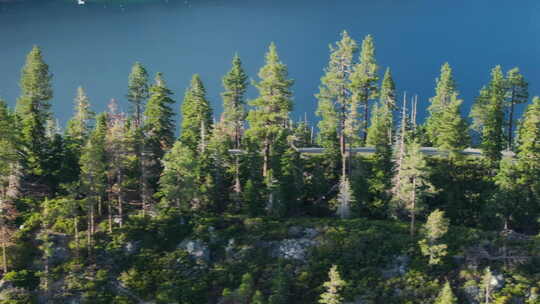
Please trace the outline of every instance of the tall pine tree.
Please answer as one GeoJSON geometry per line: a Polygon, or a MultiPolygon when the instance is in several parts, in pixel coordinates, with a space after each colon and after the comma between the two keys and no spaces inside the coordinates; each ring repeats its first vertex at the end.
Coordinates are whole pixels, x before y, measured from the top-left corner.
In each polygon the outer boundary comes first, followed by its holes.
{"type": "Polygon", "coordinates": [[[242,66],[242,63],[238,55],[235,55],[232,62],[232,68],[222,79],[223,86],[225,90],[222,94],[223,102],[223,112],[221,120],[224,125],[227,134],[231,137],[234,148],[239,149],[246,116],[245,103],[245,95],[248,83],[248,78],[242,66]]]}
{"type": "Polygon", "coordinates": [[[357,51],[357,44],[349,35],[345,30],[341,36],[341,40],[337,42],[335,46],[330,45],[330,57],[328,65],[325,69],[325,73],[321,80],[321,84],[319,87],[319,92],[316,96],[318,100],[318,107],[316,113],[321,119],[318,125],[320,131],[318,141],[326,150],[333,151],[338,145],[342,163],[342,175],[345,176],[347,172],[346,153],[347,142],[358,141],[358,137],[351,139],[347,139],[346,128],[346,123],[348,120],[350,133],[353,133],[357,125],[356,121],[358,114],[357,110],[351,110],[359,105],[352,102],[350,83],[350,76],[353,71],[354,63],[354,56],[357,51]]]}
{"type": "Polygon", "coordinates": [[[173,93],[168,88],[162,74],[158,73],[155,78],[154,84],[150,89],[150,96],[144,114],[144,139],[143,150],[141,154],[141,165],[142,177],[145,188],[143,201],[147,201],[157,190],[159,178],[163,169],[161,160],[167,151],[171,149],[174,143],[175,122],[174,121],[174,112],[171,106],[175,101],[170,97],[173,93]]]}
{"type": "Polygon", "coordinates": [[[17,101],[16,112],[20,127],[22,147],[22,151],[24,155],[23,162],[23,166],[26,177],[33,176],[40,176],[46,174],[43,170],[44,163],[47,157],[47,148],[49,143],[46,134],[46,128],[47,122],[51,116],[49,101],[53,98],[52,81],[52,75],[49,70],[48,66],[45,62],[40,48],[35,45],[26,58],[26,62],[22,70],[20,83],[21,91],[21,96],[17,101]]]}
{"type": "Polygon", "coordinates": [[[392,192],[394,201],[397,208],[405,211],[409,214],[410,220],[410,234],[414,237],[416,215],[421,208],[421,202],[423,197],[434,189],[429,179],[429,174],[426,161],[420,149],[420,144],[416,140],[406,145],[405,154],[401,163],[396,166],[396,170],[399,174],[399,178],[394,180],[392,192]]]}
{"type": "Polygon", "coordinates": [[[148,78],[148,74],[146,70],[142,64],[137,62],[133,65],[128,81],[128,91],[127,98],[129,102],[131,102],[134,115],[134,121],[136,127],[140,127],[142,123],[142,114],[144,111],[144,105],[149,96],[148,78]]]}
{"type": "Polygon", "coordinates": [[[452,69],[448,63],[444,63],[440,70],[440,75],[436,80],[435,96],[430,99],[430,104],[428,108],[429,115],[426,121],[426,128],[428,139],[431,144],[436,145],[439,136],[441,132],[441,128],[447,123],[442,117],[446,110],[450,105],[453,99],[457,99],[458,94],[456,84],[453,76],[452,69]]]}
{"type": "Polygon", "coordinates": [[[291,87],[295,81],[288,79],[288,70],[286,65],[282,63],[278,55],[276,47],[273,42],[270,46],[265,58],[266,63],[260,70],[258,74],[261,81],[254,83],[259,92],[259,96],[255,99],[250,101],[250,105],[254,107],[249,113],[247,118],[250,126],[248,133],[251,138],[259,140],[262,144],[263,164],[262,172],[264,177],[268,177],[268,173],[270,169],[271,154],[273,149],[273,145],[280,133],[285,130],[289,121],[289,114],[293,107],[291,87]]]}
{"type": "MultiPolygon", "coordinates": [[[[350,76],[352,97],[355,103],[362,107],[363,113],[361,130],[362,134],[361,142],[365,144],[368,134],[368,127],[370,106],[369,101],[377,97],[378,92],[378,88],[377,84],[379,79],[378,73],[378,66],[375,57],[375,49],[373,39],[371,35],[367,35],[362,43],[359,61],[355,66],[353,71],[350,76]]],[[[358,134],[350,134],[354,138],[358,134]]]]}
{"type": "Polygon", "coordinates": [[[489,85],[481,90],[480,94],[472,108],[471,115],[474,120],[474,124],[478,129],[481,135],[481,143],[480,145],[487,160],[488,165],[492,168],[498,167],[498,163],[501,158],[501,153],[504,148],[505,138],[503,133],[504,119],[504,105],[506,93],[506,82],[500,66],[496,66],[491,72],[492,77],[489,85]]]}
{"type": "Polygon", "coordinates": [[[203,151],[206,144],[207,144],[212,127],[212,110],[206,96],[206,91],[199,75],[195,74],[192,78],[190,87],[187,89],[181,108],[182,118],[180,139],[183,144],[194,151],[203,151]]]}
{"type": "Polygon", "coordinates": [[[519,68],[516,67],[508,71],[506,76],[507,86],[507,98],[506,102],[507,112],[507,139],[508,149],[511,150],[513,146],[514,124],[515,105],[526,103],[528,100],[529,95],[528,92],[528,84],[525,80],[523,75],[520,73],[519,68]]]}

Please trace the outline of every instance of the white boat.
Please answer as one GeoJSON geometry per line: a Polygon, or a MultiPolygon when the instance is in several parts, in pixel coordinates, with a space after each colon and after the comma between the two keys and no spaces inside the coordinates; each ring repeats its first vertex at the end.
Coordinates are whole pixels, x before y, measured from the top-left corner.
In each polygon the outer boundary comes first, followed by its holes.
{"type": "Polygon", "coordinates": [[[87,2],[84,0],[77,0],[77,1],[79,5],[83,5],[87,2]]]}

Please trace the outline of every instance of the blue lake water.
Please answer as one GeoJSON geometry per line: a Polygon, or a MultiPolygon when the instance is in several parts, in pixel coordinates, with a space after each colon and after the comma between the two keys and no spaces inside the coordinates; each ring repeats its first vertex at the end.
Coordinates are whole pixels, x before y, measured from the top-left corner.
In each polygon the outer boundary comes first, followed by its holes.
{"type": "MultiPolygon", "coordinates": [[[[175,99],[180,101],[192,74],[199,73],[207,87],[208,95],[218,114],[221,110],[221,77],[229,68],[231,59],[235,52],[239,53],[250,76],[255,79],[269,42],[275,42],[283,62],[288,65],[291,77],[295,79],[295,117],[307,115],[313,118],[316,107],[315,93],[328,58],[328,45],[339,39],[339,33],[346,28],[358,42],[368,33],[375,37],[378,61],[382,68],[389,66],[393,71],[398,90],[418,94],[422,117],[429,98],[433,95],[434,83],[442,63],[448,60],[453,68],[467,111],[480,88],[488,81],[490,68],[500,63],[505,70],[518,65],[530,83],[531,95],[540,94],[540,25],[537,20],[540,13],[540,2],[536,0],[505,1],[499,0],[278,0],[146,1],[150,3],[124,5],[95,3],[79,6],[73,1],[51,1],[41,0],[14,4],[0,4],[0,96],[13,105],[19,93],[18,82],[26,54],[34,44],[41,46],[54,75],[54,111],[63,123],[71,116],[76,87],[82,85],[87,91],[96,111],[103,111],[111,98],[117,99],[123,108],[127,109],[125,98],[128,74],[134,61],[141,61],[152,74],[159,71],[164,73],[169,85],[176,94],[175,99]]],[[[248,95],[256,96],[253,88],[248,95]]]]}

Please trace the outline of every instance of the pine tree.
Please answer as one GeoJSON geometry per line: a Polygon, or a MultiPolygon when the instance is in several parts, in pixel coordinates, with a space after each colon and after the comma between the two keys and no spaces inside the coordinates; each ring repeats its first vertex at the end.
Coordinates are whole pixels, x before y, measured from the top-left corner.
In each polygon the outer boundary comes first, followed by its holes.
{"type": "Polygon", "coordinates": [[[429,180],[429,174],[427,165],[423,155],[420,150],[420,146],[418,142],[414,141],[407,145],[403,159],[396,169],[399,173],[399,179],[394,179],[394,183],[392,191],[393,195],[393,199],[398,208],[405,209],[409,214],[411,219],[410,230],[411,236],[414,236],[416,215],[421,208],[420,204],[422,197],[431,192],[433,187],[429,180]]]}
{"type": "Polygon", "coordinates": [[[78,145],[81,146],[86,140],[91,130],[92,126],[92,122],[94,118],[94,114],[90,108],[90,103],[88,98],[83,88],[82,87],[78,87],[76,96],[74,101],[75,105],[75,111],[74,115],[70,120],[67,127],[66,132],[67,137],[78,145]]]}
{"type": "Polygon", "coordinates": [[[190,208],[193,200],[196,195],[198,190],[196,173],[199,165],[196,153],[180,141],[176,141],[172,149],[165,154],[163,161],[163,172],[159,182],[160,187],[159,194],[161,201],[162,208],[166,210],[171,208],[185,210],[190,208]],[[183,204],[188,204],[187,206],[183,204]]]}
{"type": "Polygon", "coordinates": [[[377,97],[378,91],[377,83],[379,79],[378,73],[378,66],[375,57],[375,49],[373,39],[371,35],[367,35],[362,43],[359,61],[355,66],[353,71],[350,77],[352,98],[363,108],[362,131],[362,143],[366,142],[368,134],[368,126],[370,106],[369,101],[377,97]]]}
{"type": "Polygon", "coordinates": [[[378,170],[386,172],[390,170],[391,166],[391,159],[393,139],[394,123],[394,117],[393,112],[396,108],[396,104],[395,85],[391,75],[390,69],[387,69],[384,76],[381,88],[379,103],[373,107],[373,113],[371,117],[371,123],[368,129],[366,145],[375,147],[376,151],[376,158],[381,161],[378,170]]]}
{"type": "Polygon", "coordinates": [[[181,108],[182,117],[180,141],[193,151],[203,151],[212,129],[212,110],[208,101],[206,98],[206,91],[199,75],[195,74],[192,78],[190,87],[187,89],[181,108]]]}
{"type": "Polygon", "coordinates": [[[79,159],[81,155],[81,151],[90,134],[94,118],[94,114],[90,108],[90,102],[83,88],[78,86],[76,98],[74,100],[74,116],[68,121],[65,136],[65,158],[63,161],[66,165],[63,167],[64,175],[69,176],[68,181],[73,182],[77,180],[80,173],[79,159]]]}
{"type": "Polygon", "coordinates": [[[424,227],[425,230],[423,239],[419,243],[423,255],[429,257],[429,264],[432,265],[440,264],[442,259],[447,253],[447,245],[442,243],[440,239],[445,236],[448,231],[449,221],[444,216],[444,212],[437,209],[430,214],[424,227]]]}
{"type": "Polygon", "coordinates": [[[101,203],[107,187],[107,152],[106,148],[107,124],[107,118],[106,114],[100,114],[97,118],[96,126],[90,135],[86,144],[84,145],[80,159],[81,174],[80,178],[82,191],[86,196],[88,215],[88,246],[90,249],[92,237],[95,230],[94,223],[95,223],[96,205],[98,208],[98,213],[101,214],[101,203]]]}
{"type": "Polygon", "coordinates": [[[224,125],[228,135],[231,137],[235,149],[239,149],[240,147],[242,133],[246,116],[245,103],[245,95],[248,83],[248,78],[242,66],[242,63],[238,55],[235,55],[232,62],[232,68],[223,78],[222,82],[225,90],[222,94],[223,102],[223,112],[221,120],[224,125]]]}
{"type": "Polygon", "coordinates": [[[339,304],[343,303],[343,298],[341,294],[342,290],[346,283],[344,280],[342,280],[335,264],[330,268],[328,276],[330,280],[323,284],[326,290],[320,297],[318,303],[325,304],[339,304]]]}
{"type": "Polygon", "coordinates": [[[396,108],[396,98],[395,85],[389,68],[387,69],[384,76],[381,88],[379,103],[374,107],[370,125],[368,129],[366,142],[368,146],[373,146],[377,149],[377,153],[383,154],[387,154],[391,149],[393,138],[393,127],[394,121],[393,112],[396,108]]]}
{"type": "Polygon", "coordinates": [[[48,66],[44,61],[40,47],[34,46],[26,58],[26,62],[23,68],[20,82],[21,92],[21,96],[17,101],[16,112],[20,127],[22,147],[22,152],[26,155],[23,159],[23,167],[28,175],[40,176],[46,173],[43,170],[48,142],[46,135],[46,128],[47,120],[51,117],[49,100],[53,97],[52,85],[51,81],[52,77],[48,66]]]}
{"type": "MultiPolygon", "coordinates": [[[[522,225],[533,226],[535,221],[534,217],[540,209],[537,203],[540,196],[540,182],[538,178],[540,172],[540,97],[534,97],[532,102],[527,108],[523,115],[518,129],[517,152],[515,166],[518,173],[517,188],[523,199],[520,200],[521,211],[526,214],[528,220],[523,219],[519,220],[524,224],[522,225]],[[527,221],[529,224],[525,224],[527,221]]],[[[512,180],[512,183],[516,183],[516,180],[512,180]]],[[[515,208],[511,210],[515,211],[515,208]]]]}
{"type": "Polygon", "coordinates": [[[485,304],[489,304],[491,301],[493,289],[492,285],[493,275],[490,269],[490,267],[487,267],[484,271],[484,273],[481,280],[481,287],[483,294],[483,299],[485,304]]]}
{"type": "Polygon", "coordinates": [[[266,55],[266,63],[260,70],[258,75],[261,80],[254,85],[259,90],[259,96],[255,99],[250,101],[250,105],[254,107],[249,113],[247,118],[250,126],[247,135],[254,139],[258,139],[262,143],[263,165],[262,173],[265,178],[269,178],[268,173],[270,169],[271,153],[273,149],[273,145],[279,135],[286,127],[289,121],[289,113],[293,108],[291,87],[294,82],[288,78],[288,71],[286,65],[282,63],[278,55],[276,47],[272,42],[266,55]]]}
{"type": "Polygon", "coordinates": [[[350,185],[349,181],[346,177],[342,177],[339,188],[339,191],[337,199],[338,206],[336,214],[342,219],[346,219],[351,217],[351,206],[355,201],[354,195],[350,185]]]}
{"type": "Polygon", "coordinates": [[[523,169],[528,169],[530,175],[537,174],[540,170],[540,143],[539,145],[540,137],[540,97],[534,97],[532,103],[527,108],[522,118],[518,131],[518,141],[517,164],[523,169]]]}
{"type": "MultiPolygon", "coordinates": [[[[230,148],[240,149],[246,119],[245,98],[248,82],[248,78],[242,66],[242,63],[238,55],[235,55],[232,62],[232,69],[222,78],[222,83],[225,90],[222,94],[223,104],[223,113],[221,119],[221,123],[227,135],[231,140],[227,141],[227,147],[230,148]]],[[[235,188],[234,186],[236,200],[238,200],[241,192],[240,171],[239,159],[236,155],[234,168],[235,174],[235,188]]]]}
{"type": "Polygon", "coordinates": [[[430,99],[430,104],[428,108],[429,114],[425,124],[429,142],[436,144],[442,128],[446,123],[442,116],[453,100],[457,99],[458,94],[455,81],[453,76],[452,69],[448,63],[444,63],[441,68],[440,75],[436,80],[435,96],[430,99]]]}
{"type": "Polygon", "coordinates": [[[146,70],[140,62],[136,62],[132,67],[128,82],[128,91],[127,98],[132,104],[134,115],[134,121],[136,127],[140,127],[143,119],[142,114],[144,110],[144,104],[149,97],[148,78],[148,74],[146,70]]]}
{"type": "Polygon", "coordinates": [[[229,153],[229,149],[232,145],[232,139],[227,133],[226,128],[222,122],[218,122],[215,126],[212,134],[209,140],[208,147],[205,154],[200,158],[203,160],[201,171],[205,173],[205,182],[208,186],[208,202],[211,204],[210,211],[223,212],[231,199],[235,200],[238,205],[240,204],[240,192],[239,185],[240,181],[239,172],[239,163],[233,161],[232,155],[229,153]],[[232,171],[237,178],[233,181],[232,171]],[[236,190],[231,194],[231,189],[236,190]]]}
{"type": "MultiPolygon", "coordinates": [[[[502,217],[504,225],[507,228],[511,219],[515,218],[516,215],[522,212],[529,213],[533,209],[523,203],[527,200],[523,194],[527,193],[527,189],[524,189],[522,184],[523,178],[527,173],[520,172],[515,161],[511,159],[505,158],[501,160],[499,169],[497,174],[495,177],[495,183],[497,187],[494,210],[497,216],[502,217]]],[[[525,225],[526,221],[518,221],[525,225]]]]}
{"type": "Polygon", "coordinates": [[[508,125],[507,136],[508,149],[511,150],[513,146],[514,124],[514,118],[515,106],[518,104],[522,104],[527,102],[529,96],[528,89],[528,84],[525,80],[522,74],[520,73],[519,68],[516,67],[508,71],[506,76],[507,86],[507,99],[506,101],[508,110],[507,125],[508,125]]]}
{"type": "Polygon", "coordinates": [[[16,131],[13,127],[15,120],[13,115],[9,110],[5,102],[0,99],[0,189],[0,245],[2,249],[2,268],[4,275],[8,270],[7,248],[12,242],[15,230],[16,232],[15,220],[17,216],[17,210],[14,203],[14,198],[9,192],[13,176],[18,160],[16,146],[16,131]]]}
{"type": "Polygon", "coordinates": [[[437,147],[442,150],[450,152],[452,158],[459,156],[462,150],[466,148],[469,140],[467,132],[468,130],[468,125],[461,115],[460,107],[462,103],[462,100],[457,99],[457,94],[452,94],[443,110],[438,114],[441,123],[438,126],[435,132],[436,136],[432,138],[432,142],[437,147]]]}
{"type": "Polygon", "coordinates": [[[318,125],[320,131],[318,140],[320,145],[327,150],[333,151],[338,140],[339,144],[339,148],[342,164],[342,175],[345,176],[347,171],[346,156],[346,149],[347,143],[355,141],[355,139],[347,139],[346,128],[346,121],[349,121],[349,133],[354,133],[357,125],[356,119],[358,113],[355,107],[358,106],[357,102],[352,103],[350,83],[350,76],[353,71],[354,61],[354,56],[357,51],[357,43],[350,37],[346,31],[343,31],[341,40],[337,42],[335,46],[330,46],[330,57],[328,65],[325,69],[325,74],[321,79],[321,84],[319,88],[319,92],[316,96],[318,100],[318,107],[316,113],[321,119],[318,125]],[[351,111],[354,107],[355,111],[351,111]]]}
{"type": "Polygon", "coordinates": [[[128,148],[126,140],[128,128],[125,113],[118,113],[116,104],[113,99],[109,107],[106,141],[107,162],[108,164],[107,172],[109,199],[109,220],[111,223],[112,209],[113,202],[116,202],[117,206],[116,208],[118,213],[117,217],[120,227],[123,227],[124,213],[123,214],[126,197],[126,163],[128,159],[128,148]]]}
{"type": "Polygon", "coordinates": [[[289,304],[290,283],[290,279],[289,275],[285,266],[283,266],[280,261],[280,264],[277,269],[271,283],[271,294],[268,299],[268,304],[289,304]]]}
{"type": "Polygon", "coordinates": [[[254,283],[252,275],[249,273],[247,273],[242,276],[241,283],[236,293],[240,304],[246,304],[250,303],[250,300],[254,292],[254,283]]]}
{"type": "Polygon", "coordinates": [[[457,299],[454,295],[452,291],[452,289],[449,282],[447,281],[444,285],[443,289],[442,289],[437,298],[434,304],[458,304],[457,299]]]}
{"type": "Polygon", "coordinates": [[[498,163],[501,158],[501,152],[504,148],[504,142],[505,136],[503,135],[504,117],[504,104],[506,93],[506,83],[500,66],[496,66],[491,72],[492,78],[488,86],[482,89],[472,109],[471,115],[475,121],[474,125],[480,127],[481,139],[482,137],[481,147],[490,167],[493,168],[498,166],[498,163]]]}
{"type": "Polygon", "coordinates": [[[174,130],[175,132],[174,112],[170,106],[175,102],[170,96],[173,94],[167,87],[166,83],[161,73],[157,73],[154,84],[150,89],[150,96],[144,114],[144,130],[143,147],[141,155],[141,176],[143,184],[142,195],[143,203],[147,202],[157,190],[159,178],[163,169],[161,160],[167,151],[171,149],[174,143],[174,130]]]}
{"type": "Polygon", "coordinates": [[[251,300],[251,304],[264,304],[267,302],[265,302],[263,294],[258,290],[256,290],[251,300]]]}

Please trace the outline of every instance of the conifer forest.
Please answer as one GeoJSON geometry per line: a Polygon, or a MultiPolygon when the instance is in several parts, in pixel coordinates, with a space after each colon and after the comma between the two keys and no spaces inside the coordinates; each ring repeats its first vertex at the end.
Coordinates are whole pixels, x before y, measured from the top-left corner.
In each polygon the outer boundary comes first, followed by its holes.
{"type": "Polygon", "coordinates": [[[126,96],[98,112],[82,86],[73,91],[73,114],[67,123],[59,123],[52,110],[55,67],[47,63],[47,52],[36,45],[28,53],[20,75],[20,95],[15,101],[0,101],[0,303],[55,303],[308,304],[312,303],[335,304],[449,303],[540,304],[540,97],[529,91],[528,81],[519,68],[504,69],[497,64],[485,72],[488,83],[477,83],[479,90],[469,113],[463,107],[459,84],[449,63],[442,64],[431,95],[422,103],[393,80],[392,69],[377,59],[376,36],[354,37],[344,30],[331,44],[317,91],[312,92],[316,119],[294,119],[294,80],[289,76],[287,59],[279,56],[279,45],[270,42],[257,75],[248,75],[238,52],[222,79],[221,108],[213,109],[202,76],[194,74],[184,93],[171,91],[165,73],[149,73],[143,62],[135,62],[120,91],[126,96]],[[429,113],[425,119],[416,118],[419,110],[429,113]],[[248,89],[255,92],[255,98],[247,98],[248,89]]]}

